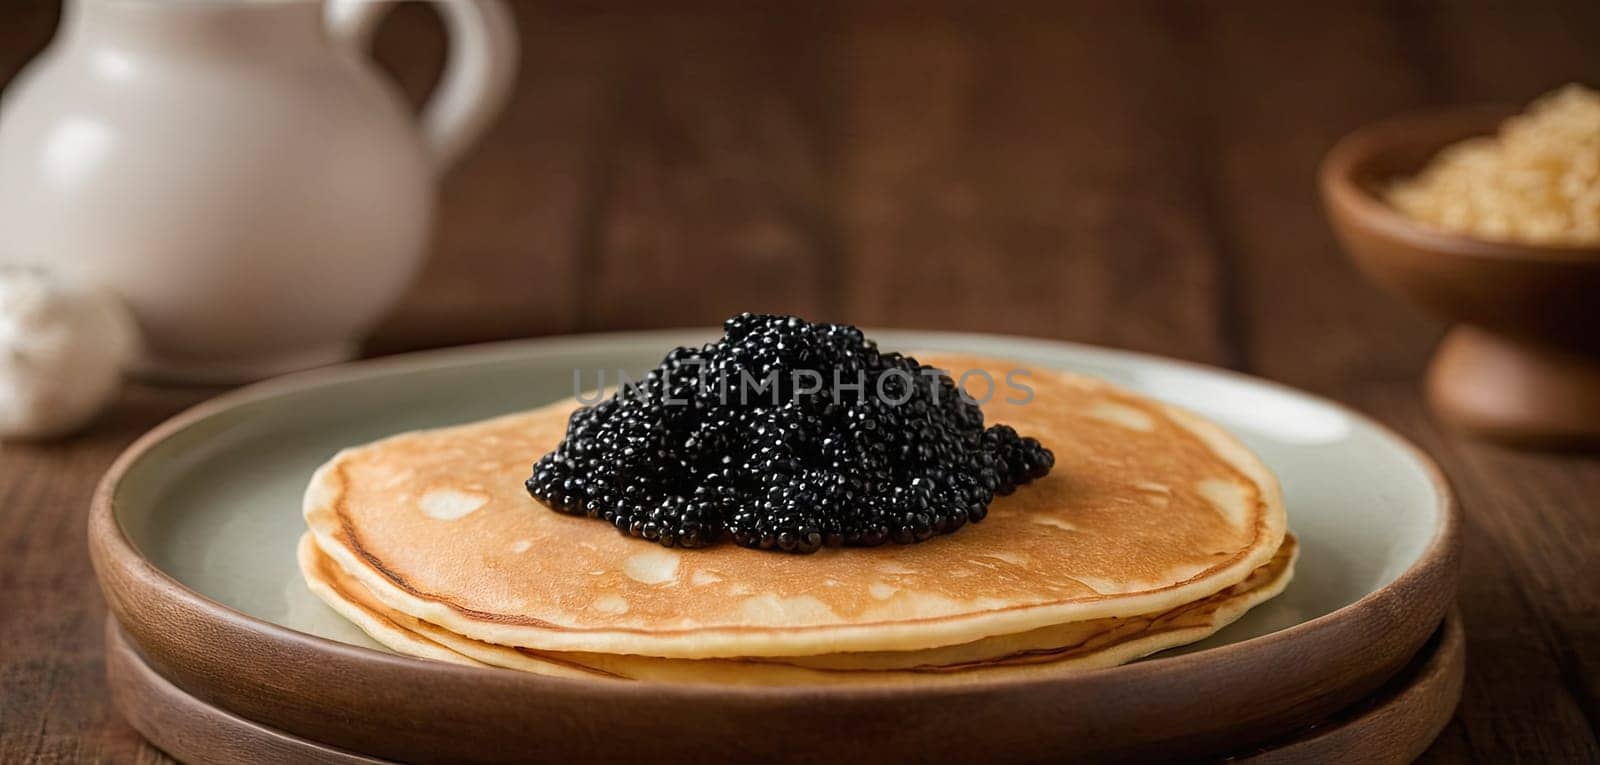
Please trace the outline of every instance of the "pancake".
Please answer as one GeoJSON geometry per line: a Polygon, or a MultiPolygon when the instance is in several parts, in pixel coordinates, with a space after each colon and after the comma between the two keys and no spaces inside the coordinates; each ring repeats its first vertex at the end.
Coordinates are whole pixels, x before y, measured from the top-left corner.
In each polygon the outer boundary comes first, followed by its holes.
{"type": "Polygon", "coordinates": [[[472,666],[488,666],[424,636],[410,617],[386,611],[364,588],[338,569],[320,552],[308,534],[303,536],[298,548],[298,559],[304,580],[312,593],[379,643],[399,653],[442,662],[472,666]]]}
{"type": "Polygon", "coordinates": [[[300,543],[299,564],[312,591],[382,644],[400,653],[456,663],[495,666],[552,676],[754,685],[878,683],[974,680],[1026,674],[1073,672],[1114,666],[1168,648],[1201,640],[1237,619],[1251,607],[1279,594],[1292,578],[1298,547],[1290,534],[1272,559],[1243,581],[1208,598],[1166,612],[1127,619],[1105,619],[1071,625],[1071,642],[1049,642],[1063,635],[1004,636],[977,641],[989,645],[940,648],[897,656],[875,653],[751,660],[713,659],[679,659],[588,653],[544,652],[477,641],[386,608],[369,590],[330,560],[307,534],[300,543]],[[1032,645],[1051,645],[1051,650],[1031,649],[1032,645]],[[986,660],[969,660],[973,656],[996,656],[986,660]]]}
{"type": "MultiPolygon", "coordinates": [[[[1185,411],[1125,392],[1097,379],[1034,368],[1019,378],[1035,391],[1027,404],[1004,401],[1004,387],[984,408],[987,418],[1036,437],[1056,453],[1056,467],[1048,476],[992,503],[987,520],[921,544],[823,550],[802,557],[721,545],[699,550],[671,550],[625,536],[595,520],[554,513],[527,496],[522,483],[532,462],[560,442],[573,401],[463,426],[404,434],[342,452],[315,472],[303,508],[317,546],[387,609],[477,641],[544,651],[619,654],[685,659],[804,656],[926,650],[1093,620],[1164,613],[1235,586],[1275,556],[1285,536],[1285,517],[1279,485],[1259,460],[1225,431],[1185,411]]],[[[946,354],[917,354],[924,363],[956,371],[980,370],[998,382],[1019,365],[1001,360],[946,354]]]]}

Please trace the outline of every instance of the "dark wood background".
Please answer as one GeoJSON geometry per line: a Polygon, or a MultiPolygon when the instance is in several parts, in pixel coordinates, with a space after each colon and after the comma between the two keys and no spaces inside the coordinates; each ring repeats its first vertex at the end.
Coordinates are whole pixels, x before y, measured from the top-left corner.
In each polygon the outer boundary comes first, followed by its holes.
{"type": "MultiPolygon", "coordinates": [[[[1321,154],[1346,130],[1397,111],[1459,102],[1524,101],[1568,80],[1600,84],[1600,2],[1325,2],[1068,2],[518,3],[524,48],[521,81],[512,107],[477,153],[446,180],[435,256],[412,294],[369,342],[371,353],[534,335],[712,323],[741,310],[779,311],[868,325],[975,330],[1060,338],[1152,352],[1243,370],[1342,400],[1417,440],[1442,463],[1466,505],[1466,561],[1461,597],[1471,652],[1464,703],[1426,761],[1600,761],[1600,462],[1593,457],[1518,454],[1454,437],[1430,420],[1418,399],[1418,376],[1442,326],[1364,283],[1342,258],[1318,209],[1312,177],[1321,154]]],[[[95,431],[58,444],[0,447],[0,761],[162,760],[108,709],[102,677],[102,606],[84,549],[84,515],[94,480],[131,438],[216,389],[134,387],[95,431]]],[[[405,6],[380,34],[379,55],[415,99],[433,82],[444,38],[429,11],[405,6]]],[[[57,19],[54,3],[12,0],[0,12],[0,83],[45,45],[57,19]]]]}

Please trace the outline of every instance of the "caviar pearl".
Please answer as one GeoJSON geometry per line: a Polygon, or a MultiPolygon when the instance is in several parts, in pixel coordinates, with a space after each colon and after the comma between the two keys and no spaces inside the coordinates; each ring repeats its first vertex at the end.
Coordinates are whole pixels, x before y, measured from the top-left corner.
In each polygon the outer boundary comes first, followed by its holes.
{"type": "Polygon", "coordinates": [[[636,386],[572,414],[564,441],[536,463],[526,485],[530,494],[554,510],[609,522],[623,533],[668,546],[701,547],[726,539],[744,547],[809,554],[823,547],[918,543],[984,519],[994,498],[1049,473],[1055,456],[1037,441],[1001,424],[986,428],[980,408],[958,393],[954,381],[898,353],[881,353],[855,326],[812,323],[790,316],[744,314],[725,321],[723,339],[699,348],[676,348],[636,386]]]}

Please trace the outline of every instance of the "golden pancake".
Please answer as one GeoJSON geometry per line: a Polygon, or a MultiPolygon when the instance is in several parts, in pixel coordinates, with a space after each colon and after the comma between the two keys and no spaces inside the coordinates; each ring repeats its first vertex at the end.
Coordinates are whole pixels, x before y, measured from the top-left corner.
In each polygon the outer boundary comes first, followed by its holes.
{"type": "MultiPolygon", "coordinates": [[[[574,401],[463,426],[405,434],[342,452],[316,472],[307,491],[304,511],[318,547],[389,609],[474,640],[541,650],[697,659],[920,651],[1092,620],[1164,613],[1235,586],[1272,558],[1285,537],[1285,515],[1278,483],[1256,457],[1223,430],[1187,412],[1128,393],[1097,379],[1035,368],[1023,380],[1035,393],[1026,404],[997,399],[983,405],[987,418],[1039,439],[1057,455],[1051,474],[992,503],[987,520],[920,544],[822,550],[812,555],[787,555],[724,544],[697,550],[668,549],[619,534],[602,522],[553,512],[529,497],[522,484],[532,462],[560,442],[574,401]]],[[[926,363],[954,371],[980,370],[999,382],[1018,365],[1000,360],[944,354],[917,354],[926,363]]]]}
{"type": "Polygon", "coordinates": [[[496,666],[559,677],[608,677],[625,679],[753,685],[865,683],[988,679],[1007,675],[1070,672],[1114,666],[1167,648],[1203,639],[1238,618],[1254,605],[1279,594],[1291,579],[1298,548],[1291,534],[1270,561],[1240,583],[1200,601],[1164,613],[1125,619],[1105,619],[1070,625],[1070,635],[1053,627],[1023,635],[988,638],[976,644],[894,655],[870,653],[739,661],[732,659],[667,659],[641,656],[537,651],[476,641],[386,608],[370,591],[321,553],[308,533],[300,542],[299,564],[313,592],[384,645],[398,652],[444,661],[496,666]],[[1029,647],[1049,644],[1049,651],[1029,647]],[[975,660],[974,655],[1001,658],[975,660]]]}
{"type": "Polygon", "coordinates": [[[442,662],[475,666],[488,666],[482,662],[472,659],[420,634],[411,618],[384,610],[363,586],[351,579],[323,556],[308,535],[303,536],[298,547],[298,559],[303,577],[309,590],[343,617],[356,625],[379,643],[400,653],[442,662]]]}

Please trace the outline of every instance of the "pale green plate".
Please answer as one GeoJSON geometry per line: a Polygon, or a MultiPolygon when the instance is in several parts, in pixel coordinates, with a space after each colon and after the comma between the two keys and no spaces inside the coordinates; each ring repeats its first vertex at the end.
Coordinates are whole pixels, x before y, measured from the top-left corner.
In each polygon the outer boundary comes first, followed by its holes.
{"type": "MultiPolygon", "coordinates": [[[[207,406],[210,413],[152,446],[127,472],[118,488],[115,513],[130,539],[150,561],[186,586],[233,609],[285,627],[376,649],[377,645],[307,592],[295,566],[295,543],[304,529],[299,500],[312,470],[341,448],[402,431],[460,423],[541,405],[574,394],[573,370],[581,369],[592,386],[596,369],[638,371],[652,366],[674,345],[704,342],[708,332],[676,331],[575,337],[481,346],[395,357],[285,377],[228,394],[207,406]]],[[[1296,577],[1285,593],[1191,650],[1242,641],[1333,612],[1394,581],[1444,535],[1450,508],[1447,488],[1428,458],[1386,429],[1338,405],[1270,383],[1220,370],[1133,354],[1055,342],[974,335],[885,331],[871,333],[884,348],[967,351],[1092,374],[1138,392],[1189,408],[1229,428],[1260,454],[1283,482],[1291,527],[1303,546],[1296,577]]]]}

